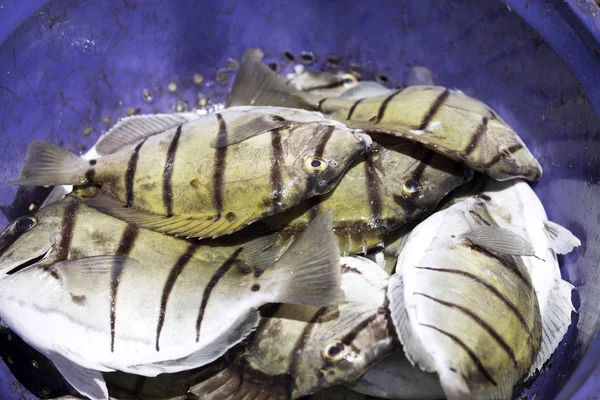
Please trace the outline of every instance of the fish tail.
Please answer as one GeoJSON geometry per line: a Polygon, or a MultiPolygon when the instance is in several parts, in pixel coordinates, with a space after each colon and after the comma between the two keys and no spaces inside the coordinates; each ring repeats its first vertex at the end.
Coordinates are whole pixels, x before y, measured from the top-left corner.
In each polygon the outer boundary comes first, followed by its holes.
{"type": "Polygon", "coordinates": [[[309,305],[321,307],[335,305],[342,299],[341,282],[340,251],[337,241],[332,229],[332,218],[330,213],[320,213],[289,247],[270,270],[272,286],[275,296],[274,302],[309,305]]]}
{"type": "Polygon", "coordinates": [[[45,186],[68,185],[79,185],[87,182],[85,174],[87,161],[82,159],[75,154],[51,142],[43,141],[32,141],[27,151],[23,167],[17,179],[7,181],[6,183],[24,186],[45,186]]]}

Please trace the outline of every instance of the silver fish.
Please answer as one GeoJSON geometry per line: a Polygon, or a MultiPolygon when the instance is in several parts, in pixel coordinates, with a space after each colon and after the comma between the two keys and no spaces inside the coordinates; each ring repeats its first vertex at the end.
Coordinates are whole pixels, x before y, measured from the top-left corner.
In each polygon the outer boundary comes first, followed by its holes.
{"type": "Polygon", "coordinates": [[[290,245],[283,248],[276,244],[277,236],[263,237],[235,244],[217,243],[212,245],[175,238],[139,228],[89,208],[78,199],[69,196],[57,204],[40,209],[37,213],[15,220],[0,236],[0,316],[13,331],[52,361],[69,383],[82,394],[93,399],[107,399],[107,391],[101,373],[115,370],[149,376],[186,370],[204,365],[220,357],[226,350],[242,340],[256,328],[259,318],[257,308],[271,302],[326,306],[337,304],[340,297],[339,251],[329,215],[322,214],[290,245]]]}
{"type": "Polygon", "coordinates": [[[409,360],[428,372],[437,372],[446,397],[450,399],[510,399],[515,382],[526,374],[534,363],[541,345],[542,329],[539,305],[530,277],[521,257],[534,255],[531,246],[526,240],[510,231],[494,225],[481,200],[467,199],[431,216],[417,226],[410,234],[399,257],[395,275],[390,278],[388,294],[390,312],[395,328],[409,360]]]}
{"type": "Polygon", "coordinates": [[[541,368],[558,346],[571,323],[571,314],[576,311],[571,300],[574,286],[562,279],[556,254],[567,254],[582,243],[570,231],[558,224],[548,220],[544,207],[532,188],[523,180],[500,182],[488,180],[478,196],[485,201],[486,207],[499,226],[520,235],[531,243],[536,257],[524,257],[523,262],[529,273],[539,302],[543,329],[542,346],[530,373],[541,368]]]}

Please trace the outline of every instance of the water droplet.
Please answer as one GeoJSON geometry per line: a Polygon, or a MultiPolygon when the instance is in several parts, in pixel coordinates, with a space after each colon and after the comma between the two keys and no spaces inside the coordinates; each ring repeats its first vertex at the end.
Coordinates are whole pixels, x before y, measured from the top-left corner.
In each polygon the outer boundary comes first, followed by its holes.
{"type": "Polygon", "coordinates": [[[28,208],[29,212],[32,212],[38,209],[39,205],[37,202],[33,201],[34,202],[31,202],[28,208]]]}
{"type": "Polygon", "coordinates": [[[167,86],[167,90],[172,93],[176,92],[177,88],[177,84],[174,82],[170,82],[167,86]]]}
{"type": "Polygon", "coordinates": [[[103,124],[107,125],[107,126],[111,124],[111,118],[108,116],[106,116],[102,118],[102,120],[103,124]]]}
{"type": "MultiPolygon", "coordinates": [[[[144,88],[143,91],[142,95],[144,100],[148,102],[152,102],[153,100],[153,99],[152,95],[148,89],[144,88]]],[[[176,86],[175,84],[175,88],[176,90],[176,86]]]]}
{"type": "Polygon", "coordinates": [[[218,82],[224,85],[228,83],[229,79],[229,75],[226,69],[222,68],[216,71],[216,78],[218,82]]]}
{"type": "Polygon", "coordinates": [[[209,102],[209,98],[201,94],[199,94],[196,102],[197,106],[202,107],[206,107],[209,102]]]}
{"type": "Polygon", "coordinates": [[[194,84],[198,86],[199,85],[201,85],[204,80],[204,76],[202,74],[198,73],[196,73],[195,75],[194,73],[193,80],[194,84]]]}
{"type": "Polygon", "coordinates": [[[93,131],[92,127],[91,126],[87,126],[89,127],[84,128],[83,133],[84,137],[85,135],[86,137],[91,135],[93,131]]]}
{"type": "Polygon", "coordinates": [[[187,105],[184,101],[180,100],[178,101],[173,106],[173,110],[176,112],[183,112],[187,110],[187,105]]]}
{"type": "Polygon", "coordinates": [[[126,115],[129,116],[135,115],[139,113],[142,110],[132,107],[128,107],[126,110],[126,115]]]}

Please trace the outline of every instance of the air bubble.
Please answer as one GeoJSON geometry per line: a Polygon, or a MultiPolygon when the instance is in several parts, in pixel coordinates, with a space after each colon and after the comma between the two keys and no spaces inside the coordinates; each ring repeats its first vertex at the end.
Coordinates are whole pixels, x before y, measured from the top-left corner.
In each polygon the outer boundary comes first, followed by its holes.
{"type": "Polygon", "coordinates": [[[85,128],[84,127],[83,134],[86,138],[87,137],[91,135],[93,131],[93,128],[90,126],[89,126],[85,128]]]}
{"type": "Polygon", "coordinates": [[[229,75],[227,69],[222,68],[216,71],[216,78],[219,83],[223,85],[227,84],[229,80],[229,75]]]}
{"type": "Polygon", "coordinates": [[[187,110],[187,105],[185,101],[179,100],[172,107],[175,112],[183,112],[187,110]]]}
{"type": "Polygon", "coordinates": [[[228,58],[226,66],[229,71],[237,71],[239,68],[239,63],[236,59],[232,58],[228,58]]]}
{"type": "MultiPolygon", "coordinates": [[[[148,102],[152,102],[153,101],[153,97],[149,90],[145,88],[143,91],[142,96],[144,100],[148,102]]],[[[175,91],[176,89],[176,84],[175,86],[175,91]]]]}
{"type": "Polygon", "coordinates": [[[141,109],[132,107],[128,107],[126,110],[126,115],[128,116],[132,116],[140,113],[141,111],[141,109]]]}
{"type": "Polygon", "coordinates": [[[177,90],[177,84],[174,82],[170,82],[167,86],[167,90],[172,93],[176,92],[177,90]]]}
{"type": "Polygon", "coordinates": [[[105,125],[109,126],[111,123],[111,118],[108,116],[106,116],[102,118],[102,123],[105,125]]]}
{"type": "Polygon", "coordinates": [[[193,83],[198,86],[202,84],[204,80],[204,76],[202,74],[198,73],[195,73],[193,77],[193,83]]]}

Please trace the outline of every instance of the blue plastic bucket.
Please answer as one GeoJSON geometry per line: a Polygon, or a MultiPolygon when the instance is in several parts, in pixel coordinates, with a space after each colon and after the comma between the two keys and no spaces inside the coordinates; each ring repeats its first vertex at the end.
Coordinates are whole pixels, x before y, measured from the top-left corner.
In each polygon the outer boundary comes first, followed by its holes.
{"type": "MultiPolygon", "coordinates": [[[[310,52],[316,56],[315,68],[327,68],[329,56],[338,57],[346,70],[351,63],[361,67],[365,80],[384,73],[391,86],[402,85],[412,65],[429,67],[437,84],[456,88],[491,105],[518,132],[544,167],[544,178],[534,188],[546,206],[550,218],[572,230],[582,241],[582,246],[563,259],[563,276],[578,288],[579,314],[544,374],[518,395],[541,399],[597,398],[600,386],[590,373],[599,373],[600,339],[596,339],[600,323],[600,95],[600,10],[593,1],[523,0],[488,1],[466,0],[295,1],[249,2],[232,0],[176,1],[135,0],[87,1],[0,0],[0,182],[18,175],[28,143],[35,139],[50,140],[80,151],[92,146],[101,131],[133,109],[148,113],[195,107],[200,92],[216,102],[222,101],[233,75],[227,71],[228,57],[239,58],[247,47],[261,47],[282,71],[292,66],[281,54],[289,50],[298,61],[311,62],[310,52]],[[177,86],[173,92],[166,87],[171,82],[177,86]]],[[[39,366],[43,359],[0,331],[0,398],[12,399],[54,395],[57,377],[39,366]]],[[[0,227],[26,211],[31,203],[43,199],[44,189],[26,190],[0,183],[0,227]]]]}

